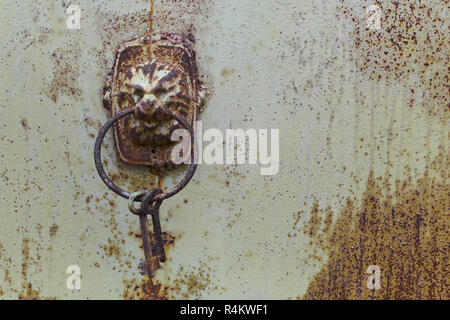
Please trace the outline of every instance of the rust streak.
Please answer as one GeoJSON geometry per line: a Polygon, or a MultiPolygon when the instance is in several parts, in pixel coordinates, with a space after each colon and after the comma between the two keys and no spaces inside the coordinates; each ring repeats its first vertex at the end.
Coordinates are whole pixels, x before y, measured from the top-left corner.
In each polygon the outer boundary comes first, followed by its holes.
{"type": "MultiPolygon", "coordinates": [[[[396,182],[394,194],[383,195],[383,190],[387,190],[386,179],[376,178],[372,172],[368,179],[365,192],[359,209],[355,201],[349,198],[334,224],[328,213],[320,211],[320,215],[326,215],[325,224],[317,217],[317,207],[313,208],[310,221],[303,232],[310,235],[311,243],[316,249],[323,250],[328,256],[328,261],[310,284],[304,298],[309,299],[441,299],[448,300],[450,296],[450,266],[449,262],[450,222],[449,218],[450,198],[444,177],[439,175],[439,169],[432,173],[427,173],[414,184],[411,178],[396,182]],[[368,290],[366,282],[369,276],[366,272],[370,265],[377,265],[381,270],[381,290],[368,290]]],[[[432,164],[437,167],[448,166],[448,159],[443,154],[432,164]]],[[[311,259],[321,259],[312,255],[311,259]]]]}

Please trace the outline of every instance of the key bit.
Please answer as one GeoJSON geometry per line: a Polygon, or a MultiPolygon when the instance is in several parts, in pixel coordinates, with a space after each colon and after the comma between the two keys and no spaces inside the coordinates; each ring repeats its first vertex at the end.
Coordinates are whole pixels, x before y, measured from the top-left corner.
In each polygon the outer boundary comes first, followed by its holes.
{"type": "Polygon", "coordinates": [[[157,214],[152,216],[155,233],[154,231],[154,237],[151,237],[148,233],[146,226],[147,221],[146,216],[143,216],[145,220],[141,223],[144,224],[144,229],[142,232],[142,224],[141,227],[141,235],[147,234],[144,237],[151,240],[149,241],[143,240],[144,249],[146,260],[140,262],[139,264],[140,274],[143,275],[147,274],[151,277],[154,277],[156,270],[160,268],[160,262],[165,262],[166,258],[165,253],[164,243],[162,239],[161,230],[159,219],[159,215],[157,214]],[[153,218],[155,216],[157,218],[153,218]]]}
{"type": "Polygon", "coordinates": [[[144,214],[139,216],[141,232],[141,236],[143,243],[144,250],[145,256],[145,260],[144,262],[140,264],[141,268],[141,274],[144,273],[150,276],[150,277],[154,277],[155,273],[155,269],[153,265],[152,252],[151,245],[149,241],[149,236],[147,228],[147,216],[144,214]]]}
{"type": "Polygon", "coordinates": [[[153,255],[156,257],[159,257],[159,261],[163,263],[166,261],[165,248],[163,239],[162,234],[160,221],[159,214],[159,208],[161,204],[161,202],[159,202],[152,208],[151,212],[155,241],[155,246],[152,247],[153,251],[153,255]]]}

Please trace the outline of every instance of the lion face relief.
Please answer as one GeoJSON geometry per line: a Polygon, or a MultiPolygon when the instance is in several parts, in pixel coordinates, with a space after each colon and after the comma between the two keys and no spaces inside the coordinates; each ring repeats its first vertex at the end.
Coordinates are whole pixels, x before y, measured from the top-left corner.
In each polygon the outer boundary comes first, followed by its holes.
{"type": "Polygon", "coordinates": [[[176,166],[172,161],[171,156],[172,148],[179,142],[171,142],[171,136],[174,130],[183,127],[177,121],[167,115],[167,111],[177,114],[196,130],[194,124],[203,105],[206,90],[199,79],[193,48],[193,43],[189,37],[171,34],[160,34],[162,35],[145,36],[125,42],[117,48],[111,81],[107,81],[104,87],[104,105],[114,115],[124,109],[133,109],[134,113],[127,116],[114,125],[115,145],[121,160],[131,164],[145,165],[155,169],[159,168],[176,166]]]}
{"type": "Polygon", "coordinates": [[[121,84],[119,98],[119,104],[121,108],[134,108],[134,117],[130,117],[126,119],[125,126],[135,143],[142,146],[155,145],[166,145],[171,143],[171,135],[173,131],[181,127],[177,121],[168,117],[164,111],[166,109],[170,109],[187,120],[192,116],[191,99],[188,90],[189,87],[185,75],[169,65],[160,62],[155,59],[147,63],[128,67],[124,74],[124,78],[121,84]]]}

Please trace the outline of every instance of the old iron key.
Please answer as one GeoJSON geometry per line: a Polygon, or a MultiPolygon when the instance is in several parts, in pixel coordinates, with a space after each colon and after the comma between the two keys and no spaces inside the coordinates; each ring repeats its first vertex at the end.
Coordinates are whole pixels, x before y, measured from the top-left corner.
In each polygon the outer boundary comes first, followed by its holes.
{"type": "Polygon", "coordinates": [[[140,191],[132,195],[129,202],[130,211],[135,214],[139,215],[140,226],[145,256],[145,261],[140,263],[141,274],[147,274],[151,277],[154,277],[156,271],[159,267],[160,262],[164,263],[166,259],[164,244],[162,236],[161,226],[159,216],[159,209],[162,203],[162,200],[156,201],[153,200],[156,196],[163,193],[161,189],[154,189],[148,192],[144,191],[140,191]],[[151,237],[147,229],[147,216],[152,215],[153,233],[153,237],[151,237]],[[133,207],[133,203],[136,197],[144,195],[141,205],[141,208],[137,210],[133,207]],[[153,201],[156,204],[152,205],[153,201]]]}

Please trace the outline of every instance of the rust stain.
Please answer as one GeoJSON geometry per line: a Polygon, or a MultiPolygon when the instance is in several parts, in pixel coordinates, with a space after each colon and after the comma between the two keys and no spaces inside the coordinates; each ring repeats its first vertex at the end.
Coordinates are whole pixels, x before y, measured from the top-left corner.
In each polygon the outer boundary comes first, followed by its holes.
{"type": "Polygon", "coordinates": [[[114,257],[118,261],[121,255],[120,242],[118,239],[110,239],[110,237],[107,241],[108,243],[107,245],[103,245],[102,248],[104,251],[105,256],[110,257],[114,257]]]}
{"type": "MultiPolygon", "coordinates": [[[[6,251],[2,244],[0,244],[0,266],[3,270],[4,274],[0,281],[0,296],[6,294],[10,295],[13,293],[17,295],[17,299],[22,300],[56,300],[56,297],[42,296],[40,286],[33,281],[34,276],[37,272],[41,272],[42,264],[42,258],[41,253],[43,249],[42,242],[41,240],[32,239],[26,236],[22,236],[21,243],[21,261],[19,265],[16,264],[11,256],[8,256],[6,251]],[[19,285],[15,284],[13,270],[17,270],[21,280],[19,285]]],[[[42,225],[36,224],[35,228],[38,235],[38,239],[42,239],[42,225]]],[[[30,230],[22,227],[17,229],[17,234],[29,234],[30,230]]],[[[51,251],[51,246],[46,249],[51,251]]]]}
{"type": "Polygon", "coordinates": [[[32,128],[30,128],[28,120],[26,118],[22,118],[20,122],[22,127],[26,130],[30,130],[32,128]]]}
{"type": "Polygon", "coordinates": [[[107,59],[115,50],[118,44],[130,39],[131,37],[136,35],[156,32],[194,33],[196,22],[206,18],[208,15],[214,3],[210,0],[181,1],[173,0],[165,0],[163,5],[154,6],[154,0],[150,0],[150,10],[142,10],[125,14],[119,11],[112,11],[108,3],[100,4],[95,13],[98,27],[97,32],[103,44],[103,48],[97,52],[97,56],[106,73],[110,70],[111,62],[107,59]]]}
{"type": "MultiPolygon", "coordinates": [[[[438,156],[431,162],[431,150],[427,150],[425,172],[417,179],[413,169],[406,167],[406,178],[400,178],[391,183],[393,163],[388,161],[385,176],[377,177],[371,169],[362,199],[348,197],[342,210],[337,215],[329,208],[323,210],[315,202],[308,222],[302,231],[309,236],[312,249],[309,263],[314,266],[320,263],[323,267],[310,283],[304,299],[450,299],[450,266],[448,260],[450,253],[449,215],[450,203],[450,194],[446,183],[449,160],[445,145],[440,145],[438,156]],[[381,290],[372,290],[367,288],[367,268],[374,265],[381,269],[381,290]]],[[[365,5],[377,4],[382,14],[381,30],[369,30],[364,16],[347,1],[341,0],[338,8],[353,24],[353,46],[351,57],[361,75],[372,82],[381,82],[385,85],[401,84],[408,93],[406,105],[421,107],[429,116],[443,124],[448,120],[448,52],[449,37],[442,13],[448,5],[448,1],[443,2],[405,1],[365,1],[365,5]]],[[[386,153],[389,159],[389,145],[386,153]]]]}
{"type": "MultiPolygon", "coordinates": [[[[22,263],[21,267],[22,281],[22,287],[20,292],[18,292],[18,300],[39,300],[43,299],[48,300],[55,300],[55,297],[41,298],[39,290],[33,289],[33,284],[28,280],[29,274],[29,268],[32,267],[39,268],[39,261],[41,258],[39,254],[39,247],[36,247],[35,251],[32,256],[30,250],[30,244],[36,241],[26,238],[22,238],[22,263]]],[[[5,272],[5,280],[9,277],[5,272]]]]}
{"type": "Polygon", "coordinates": [[[360,8],[344,0],[340,0],[338,7],[339,11],[354,25],[353,32],[354,45],[356,50],[351,54],[351,59],[356,62],[357,69],[371,80],[401,81],[406,87],[410,93],[409,106],[420,104],[428,110],[429,115],[440,115],[444,112],[448,112],[450,108],[449,99],[449,46],[450,36],[445,19],[445,13],[448,9],[449,1],[432,1],[412,0],[392,1],[388,0],[370,1],[364,1],[365,8],[375,3],[380,9],[381,15],[381,29],[370,30],[367,24],[367,14],[356,11],[360,8]]]}
{"type": "Polygon", "coordinates": [[[114,164],[117,168],[118,172],[110,175],[111,180],[115,183],[122,186],[122,185],[127,186],[131,190],[146,190],[156,188],[162,188],[164,180],[164,177],[160,175],[161,173],[154,170],[148,172],[148,174],[143,174],[138,176],[135,174],[127,173],[127,169],[129,172],[129,167],[125,164],[121,163],[118,161],[114,164]]]}
{"type": "MultiPolygon", "coordinates": [[[[4,284],[6,284],[8,280],[8,269],[6,269],[5,272],[4,282],[0,282],[0,296],[3,296],[4,294],[4,284]]],[[[0,242],[0,261],[2,261],[4,260],[5,250],[2,244],[0,242]]],[[[10,283],[10,278],[9,281],[10,283]]]]}
{"type": "Polygon", "coordinates": [[[32,285],[31,283],[28,283],[26,289],[25,293],[21,293],[19,296],[19,300],[40,300],[39,292],[35,290],[33,290],[32,285]]]}
{"type": "Polygon", "coordinates": [[[125,290],[122,297],[126,300],[168,300],[168,287],[162,287],[161,283],[153,284],[151,280],[145,280],[139,281],[135,279],[127,280],[124,282],[125,290]]]}
{"type": "Polygon", "coordinates": [[[214,271],[208,266],[206,262],[201,262],[198,267],[192,266],[188,269],[180,265],[175,279],[171,280],[169,285],[164,285],[160,283],[153,283],[148,280],[137,281],[136,279],[128,280],[124,282],[125,286],[125,290],[122,297],[127,300],[166,300],[179,298],[186,299],[200,299],[203,291],[208,290],[225,290],[216,286],[211,286],[211,273],[214,271]]]}
{"type": "Polygon", "coordinates": [[[52,237],[56,236],[56,234],[59,228],[58,225],[57,226],[54,222],[51,227],[50,225],[49,232],[50,236],[52,237]]]}
{"type": "Polygon", "coordinates": [[[150,6],[148,22],[149,24],[149,34],[152,35],[153,33],[153,20],[154,4],[154,0],[150,0],[150,6]]]}
{"type": "MultiPolygon", "coordinates": [[[[213,270],[208,265],[206,261],[201,261],[198,267],[192,266],[188,268],[180,265],[174,278],[169,278],[166,283],[142,277],[129,279],[124,281],[125,288],[122,297],[127,300],[166,300],[179,298],[190,299],[200,299],[203,291],[208,290],[225,290],[216,286],[212,286],[211,277],[213,270]]],[[[166,253],[168,257],[168,261],[171,261],[170,254],[170,250],[174,247],[176,239],[179,237],[165,233],[163,233],[163,238],[166,249],[166,253]]],[[[136,240],[140,242],[140,234],[136,233],[129,233],[134,236],[136,240]]]]}
{"type": "Polygon", "coordinates": [[[45,94],[54,102],[57,103],[60,96],[71,96],[78,100],[82,95],[82,91],[78,83],[78,79],[80,75],[79,66],[80,55],[73,49],[56,48],[50,55],[53,65],[53,77],[50,83],[45,90],[45,94]]]}
{"type": "Polygon", "coordinates": [[[450,266],[448,258],[450,254],[450,222],[449,218],[450,194],[446,180],[446,171],[441,169],[449,167],[448,155],[442,153],[418,181],[414,184],[411,178],[395,182],[395,192],[385,193],[392,188],[387,183],[389,175],[376,178],[372,172],[368,179],[365,192],[359,208],[357,201],[348,198],[335,223],[331,223],[333,214],[329,209],[322,211],[315,205],[311,213],[309,221],[303,231],[310,236],[311,243],[315,249],[309,258],[313,261],[321,261],[320,251],[325,252],[328,257],[326,264],[311,282],[303,299],[450,299],[450,266]],[[366,283],[369,276],[366,272],[368,267],[374,265],[381,267],[381,290],[369,290],[366,283]],[[320,220],[325,215],[325,221],[320,220]]]}

